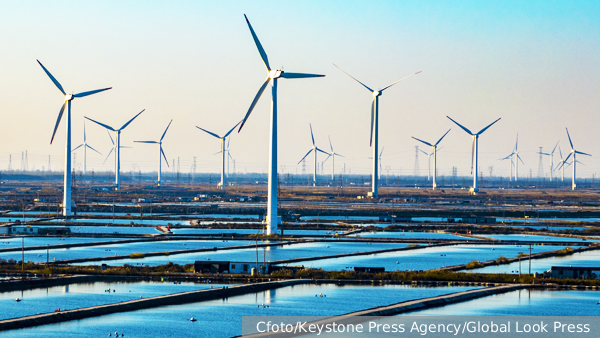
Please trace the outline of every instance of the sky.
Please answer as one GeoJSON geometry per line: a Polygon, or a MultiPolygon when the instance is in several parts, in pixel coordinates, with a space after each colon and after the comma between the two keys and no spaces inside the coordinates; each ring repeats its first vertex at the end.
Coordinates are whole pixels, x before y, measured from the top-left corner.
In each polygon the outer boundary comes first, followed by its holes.
{"type": "MultiPolygon", "coordinates": [[[[538,176],[539,146],[547,153],[558,143],[564,157],[571,150],[564,128],[568,128],[576,149],[594,156],[579,156],[578,177],[592,177],[600,168],[600,137],[598,133],[600,102],[600,1],[128,1],[0,1],[0,112],[4,129],[0,136],[0,170],[6,170],[12,155],[12,169],[21,169],[21,152],[28,151],[28,169],[47,169],[50,155],[52,171],[61,169],[64,161],[65,117],[51,146],[50,140],[63,97],[36,62],[38,58],[71,94],[110,86],[114,89],[72,101],[73,148],[83,142],[84,116],[118,128],[142,110],[146,110],[123,131],[121,155],[121,171],[157,171],[158,147],[133,140],[158,140],[172,118],[173,122],[162,145],[171,165],[179,159],[181,173],[190,172],[196,156],[196,172],[219,172],[219,140],[197,129],[196,125],[221,135],[242,119],[267,74],[243,16],[247,15],[273,66],[288,72],[324,73],[324,78],[278,81],[279,173],[302,173],[299,161],[311,147],[310,124],[318,147],[330,151],[329,136],[336,152],[346,157],[336,159],[336,174],[346,165],[346,173],[368,175],[371,171],[369,138],[371,93],[335,67],[334,63],[370,87],[380,88],[414,72],[422,72],[386,90],[380,98],[380,140],[384,173],[412,176],[415,165],[415,145],[427,152],[431,151],[410,136],[434,142],[450,128],[438,156],[438,172],[449,176],[455,166],[459,175],[469,175],[471,168],[471,137],[445,117],[449,116],[475,132],[497,119],[502,119],[480,137],[480,169],[487,176],[492,165],[494,176],[510,174],[510,163],[498,160],[510,154],[519,134],[519,151],[525,164],[519,167],[519,176],[538,176]]],[[[267,172],[268,160],[270,90],[265,91],[241,133],[233,132],[230,147],[238,172],[267,172]]],[[[113,145],[103,127],[87,122],[87,142],[104,155],[87,152],[87,170],[114,170],[114,157],[103,161],[113,145]]],[[[427,156],[418,156],[420,175],[427,175],[427,156]]],[[[83,151],[76,150],[76,169],[83,166],[83,151]]],[[[549,176],[550,157],[543,157],[544,175],[549,176]]],[[[313,156],[306,158],[306,172],[312,172],[313,156]]],[[[330,159],[324,165],[325,174],[332,172],[330,159]]],[[[557,147],[554,162],[560,161],[557,147]]]]}

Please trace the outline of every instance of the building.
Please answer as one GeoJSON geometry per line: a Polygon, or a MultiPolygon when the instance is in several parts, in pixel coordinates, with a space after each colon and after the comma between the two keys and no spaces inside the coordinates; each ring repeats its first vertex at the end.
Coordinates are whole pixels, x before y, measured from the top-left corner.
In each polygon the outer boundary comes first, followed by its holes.
{"type": "Polygon", "coordinates": [[[0,231],[0,233],[3,233],[11,235],[21,235],[19,234],[28,235],[66,235],[71,233],[70,227],[61,227],[39,226],[6,226],[8,227],[2,227],[7,229],[7,232],[0,231]]]}
{"type": "Polygon", "coordinates": [[[264,268],[261,262],[251,262],[242,262],[220,261],[213,261],[208,260],[204,261],[195,261],[194,266],[194,273],[212,273],[231,274],[250,274],[253,268],[257,268],[257,266],[262,273],[269,273],[270,263],[266,263],[264,268]]]}
{"type": "Polygon", "coordinates": [[[462,219],[462,223],[473,224],[495,224],[496,222],[496,218],[490,217],[463,217],[462,219]]]}
{"type": "Polygon", "coordinates": [[[567,279],[600,279],[600,267],[574,267],[570,266],[568,267],[554,266],[543,275],[550,278],[567,279]]]}

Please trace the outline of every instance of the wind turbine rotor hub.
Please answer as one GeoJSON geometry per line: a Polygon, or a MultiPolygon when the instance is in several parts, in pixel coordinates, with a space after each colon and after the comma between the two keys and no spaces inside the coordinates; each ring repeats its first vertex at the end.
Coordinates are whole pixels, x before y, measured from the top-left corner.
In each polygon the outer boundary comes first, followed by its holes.
{"type": "Polygon", "coordinates": [[[382,95],[383,94],[379,91],[374,91],[373,94],[374,97],[377,97],[382,95]]]}
{"type": "Polygon", "coordinates": [[[281,70],[272,70],[269,72],[269,76],[271,79],[275,79],[281,77],[281,74],[285,73],[281,70]]]}
{"type": "Polygon", "coordinates": [[[65,101],[70,101],[74,99],[74,96],[71,94],[66,94],[65,97],[65,101]]]}

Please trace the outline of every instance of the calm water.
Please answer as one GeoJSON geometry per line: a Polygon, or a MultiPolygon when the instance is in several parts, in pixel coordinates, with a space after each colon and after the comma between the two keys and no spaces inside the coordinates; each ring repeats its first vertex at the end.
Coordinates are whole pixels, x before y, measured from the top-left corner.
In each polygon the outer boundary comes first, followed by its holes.
{"type": "MultiPolygon", "coordinates": [[[[158,252],[192,249],[234,246],[249,244],[247,241],[226,241],[220,240],[210,241],[188,240],[183,240],[179,241],[141,242],[135,243],[119,244],[88,247],[79,247],[49,250],[49,260],[79,259],[81,258],[102,257],[120,255],[128,255],[133,253],[158,252]]],[[[24,254],[25,261],[42,262],[46,262],[46,250],[35,250],[33,251],[26,251],[24,254]]],[[[9,252],[5,253],[0,253],[0,257],[6,259],[14,259],[18,261],[22,259],[21,252],[9,252]]],[[[174,259],[177,255],[165,257],[165,263],[174,259]]],[[[195,255],[205,255],[208,253],[197,253],[195,255]]],[[[193,263],[193,261],[189,261],[184,264],[193,263]]],[[[133,260],[139,263],[140,260],[133,260]]]]}
{"type": "Polygon", "coordinates": [[[403,238],[428,239],[459,239],[476,240],[478,239],[469,238],[456,235],[452,234],[439,233],[429,232],[394,232],[388,231],[386,232],[363,232],[351,235],[351,236],[355,237],[372,238],[403,238]]]}
{"type": "MultiPolygon", "coordinates": [[[[529,247],[520,246],[490,245],[458,245],[451,246],[427,248],[405,251],[393,252],[360,256],[345,257],[312,261],[294,263],[294,265],[304,265],[305,267],[320,268],[327,270],[348,270],[357,267],[384,267],[386,271],[407,270],[425,270],[441,268],[442,267],[468,263],[474,260],[484,261],[498,258],[502,256],[509,258],[516,257],[519,252],[524,252],[529,247]]],[[[534,246],[532,252],[539,252],[562,249],[562,246],[534,246]]]]}
{"type": "Polygon", "coordinates": [[[413,312],[403,315],[414,316],[527,316],[600,316],[600,307],[597,303],[600,296],[600,291],[581,291],[577,290],[561,291],[529,290],[521,290],[477,299],[460,303],[453,304],[442,307],[413,312]]]}
{"type": "MultiPolygon", "coordinates": [[[[123,240],[127,238],[95,238],[73,237],[24,237],[24,246],[33,246],[56,245],[76,243],[84,243],[101,242],[123,240]]],[[[16,247],[20,248],[22,244],[22,240],[21,237],[14,237],[12,238],[0,238],[0,248],[11,248],[16,247]]],[[[0,252],[0,257],[2,254],[0,252]]]]}
{"type": "MultiPolygon", "coordinates": [[[[335,242],[299,243],[275,247],[258,248],[258,261],[264,260],[269,261],[297,258],[331,255],[346,253],[379,250],[384,249],[406,247],[407,243],[355,243],[339,241],[335,242]]],[[[245,262],[255,262],[257,259],[257,249],[241,249],[239,250],[230,250],[219,252],[205,252],[164,256],[150,257],[139,259],[128,259],[109,261],[103,261],[84,263],[80,263],[83,265],[99,265],[103,263],[111,265],[136,264],[160,265],[168,262],[172,262],[176,264],[187,264],[192,263],[197,260],[203,260],[245,262]]],[[[254,242],[236,241],[240,244],[254,244],[254,242]]]]}
{"type": "Polygon", "coordinates": [[[141,296],[145,298],[175,293],[223,286],[223,284],[216,284],[183,282],[179,285],[172,282],[145,282],[107,282],[83,283],[21,291],[4,292],[0,294],[0,320],[43,313],[52,312],[57,309],[72,309],[120,302],[137,299],[141,296]],[[16,302],[15,298],[20,298],[22,302],[16,302]],[[111,289],[110,293],[104,290],[111,289]]]}
{"type": "MultiPolygon", "coordinates": [[[[590,266],[595,267],[600,266],[600,251],[597,250],[593,251],[588,251],[567,256],[559,257],[552,257],[540,259],[533,259],[531,262],[531,273],[537,272],[540,273],[548,270],[553,266],[590,266]]],[[[513,273],[517,274],[519,269],[519,263],[515,262],[507,265],[491,266],[479,269],[472,270],[473,272],[488,273],[513,273]]],[[[529,264],[527,260],[522,260],[521,265],[521,269],[522,273],[527,273],[529,264]]],[[[527,248],[522,252],[528,252],[527,248]]]]}
{"type": "MultiPolygon", "coordinates": [[[[581,242],[585,240],[579,238],[563,237],[548,236],[532,235],[519,235],[515,234],[507,235],[493,235],[483,234],[479,236],[481,236],[508,241],[547,241],[570,242],[581,242]]],[[[596,240],[588,240],[586,241],[600,241],[600,239],[596,240]]],[[[476,232],[474,235],[478,235],[476,232]]]]}
{"type": "Polygon", "coordinates": [[[287,316],[332,316],[373,307],[392,304],[412,299],[429,297],[475,289],[475,287],[441,287],[429,288],[398,285],[378,286],[338,286],[331,284],[322,285],[301,285],[223,299],[190,304],[162,307],[132,312],[128,312],[56,324],[17,330],[9,332],[11,337],[42,337],[46,336],[75,337],[105,337],[110,332],[125,333],[125,337],[197,337],[226,338],[241,334],[241,326],[242,316],[260,315],[287,316]],[[199,321],[193,323],[187,320],[193,316],[199,321]],[[269,305],[269,308],[256,307],[261,304],[269,305]],[[321,293],[327,296],[322,298],[314,296],[321,293]]]}
{"type": "Polygon", "coordinates": [[[149,227],[115,226],[72,226],[71,231],[75,233],[91,233],[112,234],[116,233],[117,234],[158,234],[162,233],[153,227],[149,227]]]}

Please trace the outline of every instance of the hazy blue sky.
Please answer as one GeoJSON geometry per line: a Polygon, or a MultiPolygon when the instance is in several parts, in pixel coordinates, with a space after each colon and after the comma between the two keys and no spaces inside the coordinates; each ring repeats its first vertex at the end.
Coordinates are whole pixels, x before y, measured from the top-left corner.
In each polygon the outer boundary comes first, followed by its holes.
{"type": "MultiPolygon", "coordinates": [[[[171,118],[175,119],[163,145],[169,159],[180,157],[182,172],[188,172],[195,155],[199,172],[219,170],[219,141],[195,128],[196,124],[221,135],[243,117],[266,74],[242,14],[247,14],[269,57],[272,67],[284,67],[285,71],[327,74],[326,78],[279,81],[279,155],[286,172],[301,172],[297,163],[311,146],[309,126],[312,122],[317,145],[327,150],[329,134],[337,152],[347,157],[336,161],[336,172],[343,164],[354,173],[370,173],[369,131],[371,94],[332,65],[332,61],[371,87],[382,87],[418,70],[424,72],[387,90],[380,100],[380,145],[385,147],[382,164],[393,173],[412,174],[417,143],[410,136],[435,141],[451,127],[438,158],[440,173],[448,175],[454,165],[462,175],[470,172],[471,138],[446,118],[447,114],[475,132],[499,117],[503,119],[484,133],[480,141],[481,169],[487,174],[487,166],[494,165],[494,174],[508,175],[509,163],[496,160],[509,154],[519,133],[521,155],[526,164],[520,167],[520,175],[537,174],[539,146],[548,152],[559,139],[563,154],[568,153],[567,126],[577,149],[595,155],[591,158],[581,156],[580,176],[592,176],[600,164],[600,138],[598,134],[600,102],[600,1],[177,1],[0,1],[0,109],[4,128],[0,136],[0,171],[6,168],[11,153],[13,168],[20,168],[21,151],[29,150],[29,168],[42,169],[52,154],[52,170],[62,167],[64,152],[64,120],[53,145],[48,144],[63,97],[34,60],[39,59],[70,93],[112,86],[113,90],[73,101],[73,147],[83,141],[83,115],[117,127],[145,107],[146,111],[122,133],[122,144],[135,148],[122,150],[122,171],[132,170],[134,164],[144,171],[156,170],[157,148],[132,141],[158,139],[171,118]]],[[[231,148],[239,172],[266,172],[270,94],[267,90],[241,133],[232,135],[231,148]]],[[[110,139],[101,127],[87,123],[88,143],[106,155],[111,148],[110,139]]],[[[105,170],[113,169],[113,160],[88,152],[88,169],[105,170]]],[[[420,156],[421,173],[426,174],[426,156],[420,156]]],[[[77,151],[77,164],[83,162],[83,152],[77,151]]],[[[312,157],[308,158],[307,169],[312,168],[312,157]]],[[[543,162],[547,173],[550,160],[543,162]]],[[[331,162],[324,169],[331,173],[331,162]]]]}

